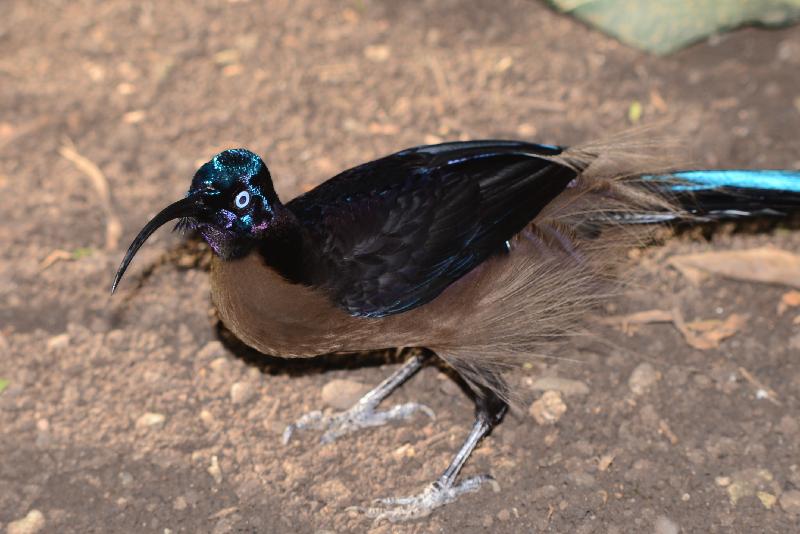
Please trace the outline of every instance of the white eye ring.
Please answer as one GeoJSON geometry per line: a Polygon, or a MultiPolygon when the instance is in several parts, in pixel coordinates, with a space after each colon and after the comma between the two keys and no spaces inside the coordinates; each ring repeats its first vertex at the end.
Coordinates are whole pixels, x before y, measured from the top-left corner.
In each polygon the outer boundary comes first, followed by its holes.
{"type": "Polygon", "coordinates": [[[250,202],[250,195],[248,191],[244,190],[239,192],[235,198],[234,202],[236,207],[241,209],[247,207],[250,202]]]}

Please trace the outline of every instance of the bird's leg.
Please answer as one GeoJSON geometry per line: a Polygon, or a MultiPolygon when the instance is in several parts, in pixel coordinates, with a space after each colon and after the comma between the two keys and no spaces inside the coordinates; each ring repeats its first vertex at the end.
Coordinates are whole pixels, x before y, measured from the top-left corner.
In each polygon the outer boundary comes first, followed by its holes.
{"type": "Polygon", "coordinates": [[[417,495],[405,497],[379,499],[376,506],[364,509],[360,508],[367,516],[376,520],[387,519],[392,522],[406,521],[427,516],[437,508],[453,502],[462,494],[477,491],[484,482],[495,481],[491,475],[485,474],[471,477],[458,483],[455,481],[464,464],[478,444],[502,418],[509,406],[492,391],[485,389],[476,400],[476,419],[469,434],[449,465],[440,477],[417,495]]]}
{"type": "Polygon", "coordinates": [[[397,388],[422,367],[427,355],[415,355],[406,362],[403,366],[373,389],[366,394],[349,409],[345,411],[329,415],[325,415],[320,411],[309,412],[285,429],[283,436],[284,443],[288,443],[294,431],[308,429],[326,430],[321,439],[322,443],[328,443],[346,434],[365,428],[383,425],[392,420],[407,418],[416,412],[421,411],[433,419],[436,415],[428,406],[412,402],[394,406],[384,411],[376,411],[377,406],[397,388]]]}

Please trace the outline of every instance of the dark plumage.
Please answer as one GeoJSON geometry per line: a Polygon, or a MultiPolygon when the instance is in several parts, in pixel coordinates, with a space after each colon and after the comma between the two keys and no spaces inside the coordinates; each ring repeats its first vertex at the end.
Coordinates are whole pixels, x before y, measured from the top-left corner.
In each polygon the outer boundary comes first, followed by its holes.
{"type": "MultiPolygon", "coordinates": [[[[456,483],[456,477],[474,447],[502,417],[513,394],[503,376],[574,327],[583,312],[607,293],[603,288],[622,264],[625,249],[643,238],[653,222],[696,221],[788,212],[800,206],[800,173],[789,171],[690,171],[644,174],[648,169],[626,164],[626,150],[602,145],[571,149],[513,141],[474,141],[412,148],[346,171],[285,205],[279,200],[266,167],[257,155],[242,149],[221,152],[197,171],[186,198],[167,207],[144,227],[127,252],[113,283],[115,289],[132,257],[150,234],[167,221],[180,217],[182,226],[195,226],[216,253],[212,265],[212,297],[225,324],[246,343],[267,354],[290,357],[397,347],[426,347],[453,366],[476,393],[476,422],[461,449],[443,475],[423,492],[410,498],[383,500],[383,507],[366,509],[369,515],[399,520],[421,516],[469,491],[475,491],[489,476],[475,477],[456,483]]],[[[429,409],[414,402],[378,412],[377,405],[422,365],[423,357],[415,357],[345,413],[329,415],[310,413],[286,430],[287,441],[296,428],[326,429],[323,440],[429,409]]]]}
{"type": "Polygon", "coordinates": [[[353,316],[380,317],[405,311],[428,302],[445,288],[491,255],[505,251],[505,242],[524,227],[576,177],[576,171],[536,156],[556,156],[561,149],[519,142],[473,142],[426,146],[405,150],[344,172],[286,204],[307,234],[314,261],[306,267],[310,284],[326,288],[335,303],[353,316]],[[529,198],[530,202],[520,203],[518,198],[529,198]]]}

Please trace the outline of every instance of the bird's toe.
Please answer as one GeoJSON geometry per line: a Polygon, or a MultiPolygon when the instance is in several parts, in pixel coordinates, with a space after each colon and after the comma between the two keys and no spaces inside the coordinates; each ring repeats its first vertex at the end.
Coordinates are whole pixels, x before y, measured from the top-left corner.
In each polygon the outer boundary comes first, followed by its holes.
{"type": "Polygon", "coordinates": [[[384,425],[393,420],[406,419],[418,412],[422,413],[435,420],[435,414],[432,409],[424,404],[410,402],[404,404],[396,405],[384,411],[375,410],[374,407],[357,404],[348,410],[332,414],[326,415],[319,411],[310,412],[304,415],[294,423],[287,426],[283,434],[283,440],[284,444],[288,443],[295,431],[308,429],[317,430],[324,430],[321,440],[322,443],[329,443],[343,436],[364,429],[384,425]]]}
{"type": "Polygon", "coordinates": [[[426,517],[438,508],[453,502],[461,495],[477,491],[484,482],[491,482],[495,491],[499,491],[499,486],[491,475],[479,475],[465,480],[457,484],[438,481],[428,486],[420,493],[412,496],[377,499],[371,507],[357,509],[368,517],[373,518],[376,522],[384,519],[393,522],[402,522],[426,517]]]}

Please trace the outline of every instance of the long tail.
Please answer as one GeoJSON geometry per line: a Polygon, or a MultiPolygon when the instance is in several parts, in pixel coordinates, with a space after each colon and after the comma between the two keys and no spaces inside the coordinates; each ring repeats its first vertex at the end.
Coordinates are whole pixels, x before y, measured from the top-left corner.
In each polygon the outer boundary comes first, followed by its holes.
{"type": "Polygon", "coordinates": [[[651,223],[687,220],[703,222],[766,216],[781,216],[800,211],[800,171],[782,170],[688,170],[663,174],[642,176],[642,180],[657,192],[670,198],[681,209],[668,213],[638,213],[628,220],[621,221],[628,223],[651,223]]]}

